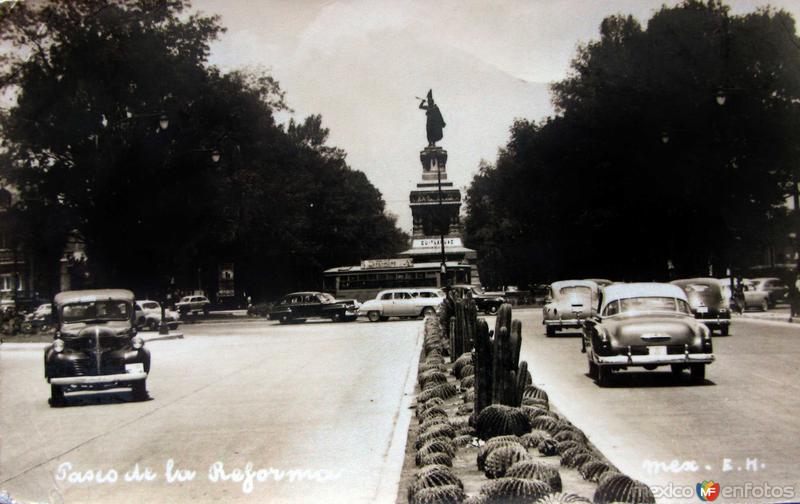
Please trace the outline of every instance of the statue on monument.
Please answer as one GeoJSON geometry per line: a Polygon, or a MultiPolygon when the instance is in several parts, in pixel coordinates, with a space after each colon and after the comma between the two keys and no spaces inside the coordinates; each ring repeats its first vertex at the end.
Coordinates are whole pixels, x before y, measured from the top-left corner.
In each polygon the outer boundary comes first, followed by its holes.
{"type": "Polygon", "coordinates": [[[443,138],[443,129],[446,125],[444,121],[441,113],[438,107],[435,103],[432,94],[432,90],[428,90],[427,99],[420,99],[421,101],[419,108],[426,111],[426,130],[429,146],[435,146],[435,143],[443,138]]]}

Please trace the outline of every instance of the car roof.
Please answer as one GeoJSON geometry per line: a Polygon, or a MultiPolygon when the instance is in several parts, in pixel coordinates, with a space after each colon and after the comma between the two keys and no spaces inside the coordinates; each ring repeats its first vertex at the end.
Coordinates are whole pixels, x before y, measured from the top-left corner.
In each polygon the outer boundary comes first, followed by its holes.
{"type": "Polygon", "coordinates": [[[54,301],[57,304],[62,304],[82,302],[89,302],[99,300],[121,300],[134,302],[134,294],[130,290],[124,289],[96,289],[94,290],[81,290],[60,292],[55,296],[54,301]]]}
{"type": "MultiPolygon", "coordinates": [[[[377,294],[380,295],[386,293],[402,292],[411,293],[411,292],[423,290],[423,289],[400,288],[399,288],[393,288],[389,289],[386,289],[382,290],[377,294]]],[[[433,289],[431,290],[435,290],[437,289],[433,289]]]]}
{"type": "Polygon", "coordinates": [[[722,282],[721,280],[715,278],[705,277],[698,277],[694,278],[678,279],[669,283],[680,286],[684,286],[690,284],[701,284],[721,286],[722,282]]]}
{"type": "Polygon", "coordinates": [[[757,278],[752,278],[751,281],[758,282],[768,281],[775,280],[780,281],[780,279],[776,277],[755,277],[757,278]]]}
{"type": "Polygon", "coordinates": [[[687,300],[686,294],[679,286],[671,284],[651,282],[644,282],[640,283],[613,284],[604,288],[604,295],[603,304],[605,305],[614,300],[636,297],[672,297],[687,300]]]}
{"type": "Polygon", "coordinates": [[[147,299],[137,299],[136,302],[139,303],[152,302],[156,302],[158,301],[147,299]]]}
{"type": "Polygon", "coordinates": [[[293,292],[285,295],[284,297],[298,295],[304,295],[302,296],[309,295],[315,295],[322,294],[322,292],[316,291],[303,291],[299,292],[293,292]]]}
{"type": "Polygon", "coordinates": [[[551,283],[551,288],[555,289],[559,289],[564,287],[575,286],[580,286],[589,287],[595,289],[599,287],[597,283],[591,280],[564,280],[551,283]]]}

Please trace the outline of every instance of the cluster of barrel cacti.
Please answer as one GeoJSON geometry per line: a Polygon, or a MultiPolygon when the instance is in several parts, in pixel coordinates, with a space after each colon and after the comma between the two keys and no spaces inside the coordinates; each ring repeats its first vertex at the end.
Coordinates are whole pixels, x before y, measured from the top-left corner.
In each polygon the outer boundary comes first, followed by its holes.
{"type": "MultiPolygon", "coordinates": [[[[419,468],[407,490],[409,504],[462,504],[516,503],[523,504],[592,503],[596,504],[625,503],[647,504],[656,501],[646,485],[622,474],[593,448],[584,433],[551,408],[545,391],[533,385],[526,368],[521,365],[515,371],[508,363],[517,361],[519,354],[518,338],[511,337],[515,332],[519,336],[520,324],[511,321],[510,307],[503,307],[497,315],[504,318],[496,327],[495,334],[504,334],[498,353],[505,356],[501,361],[502,368],[514,372],[498,379],[505,385],[495,390],[505,400],[509,389],[513,390],[516,405],[490,402],[479,410],[477,404],[482,394],[477,388],[481,380],[478,352],[464,352],[448,364],[443,356],[445,346],[451,348],[452,338],[444,339],[439,321],[431,317],[425,320],[424,352],[419,368],[418,381],[420,389],[417,399],[418,434],[414,442],[416,464],[419,468]],[[477,467],[488,480],[473,496],[466,495],[463,483],[452,468],[454,458],[458,455],[461,465],[474,452],[477,467]],[[560,472],[561,468],[574,468],[584,480],[597,483],[593,501],[564,491],[560,472]],[[522,383],[516,379],[523,370],[528,378],[522,383]],[[453,419],[447,411],[455,411],[453,419]]],[[[478,332],[489,329],[483,320],[477,322],[478,332]]],[[[495,399],[493,386],[488,397],[495,399]]],[[[497,384],[493,373],[491,384],[497,384]]]]}

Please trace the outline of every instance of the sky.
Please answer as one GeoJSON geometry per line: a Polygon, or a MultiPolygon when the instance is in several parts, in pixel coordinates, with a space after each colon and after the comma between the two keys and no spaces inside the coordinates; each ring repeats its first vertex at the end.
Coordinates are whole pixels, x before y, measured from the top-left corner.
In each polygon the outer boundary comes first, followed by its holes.
{"type": "MultiPolygon", "coordinates": [[[[548,85],[565,77],[578,46],[598,38],[601,20],[611,14],[631,14],[643,24],[662,4],[675,5],[677,0],[450,0],[428,1],[352,0],[194,0],[193,7],[206,14],[218,14],[227,30],[212,47],[210,62],[224,70],[247,68],[266,70],[280,82],[295,121],[312,114],[321,114],[324,126],[330,129],[329,144],[345,149],[350,167],[364,172],[385,198],[387,210],[398,217],[398,226],[410,233],[412,221],[407,198],[422,174],[418,151],[426,146],[425,115],[414,96],[424,97],[430,88],[447,124],[440,145],[448,151],[447,177],[464,192],[483,160],[494,162],[499,148],[507,142],[510,127],[516,117],[538,121],[554,113],[548,85]]],[[[768,2],[760,0],[729,0],[733,14],[748,13],[768,2]]],[[[771,0],[769,5],[787,10],[800,20],[800,3],[796,0],[771,0]]]]}

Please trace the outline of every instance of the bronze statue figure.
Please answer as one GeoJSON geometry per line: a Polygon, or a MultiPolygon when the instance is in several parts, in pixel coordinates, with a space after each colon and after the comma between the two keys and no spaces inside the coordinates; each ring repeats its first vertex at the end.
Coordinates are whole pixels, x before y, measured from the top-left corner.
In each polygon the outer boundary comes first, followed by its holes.
{"type": "Polygon", "coordinates": [[[427,95],[427,99],[422,99],[419,108],[426,111],[426,130],[429,146],[435,146],[435,143],[443,138],[443,129],[446,125],[444,121],[441,113],[438,107],[434,102],[431,89],[427,95]]]}

